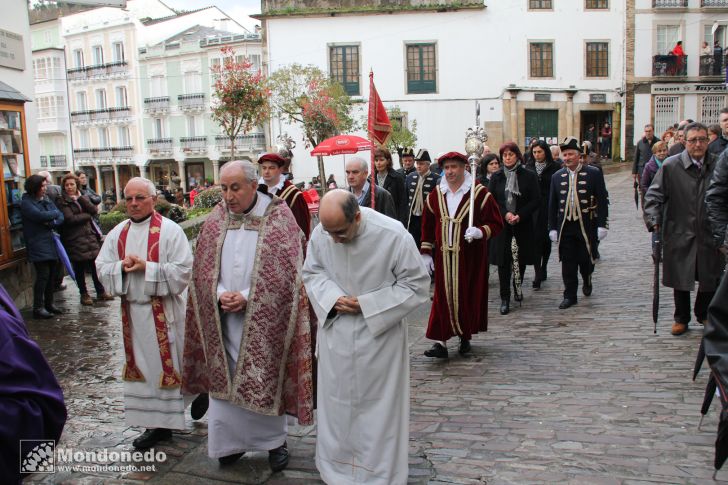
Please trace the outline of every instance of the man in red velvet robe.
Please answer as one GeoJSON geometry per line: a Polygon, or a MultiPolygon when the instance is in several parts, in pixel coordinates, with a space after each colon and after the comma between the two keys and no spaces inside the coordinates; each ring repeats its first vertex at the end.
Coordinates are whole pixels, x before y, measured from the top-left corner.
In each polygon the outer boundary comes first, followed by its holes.
{"type": "Polygon", "coordinates": [[[487,240],[499,233],[504,226],[495,198],[466,171],[467,156],[456,152],[449,152],[439,158],[438,163],[444,170],[444,174],[437,188],[430,193],[422,217],[422,231],[421,254],[426,265],[435,275],[435,291],[426,336],[435,342],[431,349],[424,352],[427,357],[448,358],[446,341],[455,335],[460,338],[459,353],[464,354],[471,350],[470,341],[472,334],[487,330],[488,276],[488,253],[487,240]],[[471,191],[474,187],[475,196],[473,227],[468,227],[471,191]]]}
{"type": "Polygon", "coordinates": [[[308,206],[300,190],[288,180],[282,172],[286,160],[279,155],[274,153],[267,153],[260,156],[258,160],[260,174],[259,185],[265,185],[268,193],[276,196],[284,200],[293,213],[297,223],[303,232],[307,241],[310,233],[310,215],[308,206]]]}

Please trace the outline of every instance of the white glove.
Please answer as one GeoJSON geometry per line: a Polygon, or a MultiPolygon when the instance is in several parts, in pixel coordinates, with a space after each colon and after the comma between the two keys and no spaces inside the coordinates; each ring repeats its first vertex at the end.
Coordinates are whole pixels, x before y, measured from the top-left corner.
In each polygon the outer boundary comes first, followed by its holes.
{"type": "Polygon", "coordinates": [[[558,232],[555,230],[551,230],[549,233],[549,237],[552,242],[556,242],[558,238],[558,232]]]}
{"type": "Polygon", "coordinates": [[[422,261],[430,274],[434,274],[434,261],[431,255],[427,254],[421,254],[422,261]]]}
{"type": "Polygon", "coordinates": [[[483,238],[483,234],[482,230],[476,227],[470,227],[466,229],[465,236],[466,239],[481,239],[483,238]]]}
{"type": "Polygon", "coordinates": [[[598,237],[599,242],[600,241],[607,237],[608,231],[608,229],[602,227],[598,227],[597,235],[598,237]]]}

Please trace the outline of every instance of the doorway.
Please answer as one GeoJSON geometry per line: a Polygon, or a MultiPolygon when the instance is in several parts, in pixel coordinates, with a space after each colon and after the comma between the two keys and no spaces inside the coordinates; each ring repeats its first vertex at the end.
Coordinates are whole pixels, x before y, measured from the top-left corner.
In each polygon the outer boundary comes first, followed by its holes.
{"type": "Polygon", "coordinates": [[[525,110],[525,149],[528,150],[528,147],[533,139],[545,140],[549,145],[558,144],[558,110],[525,110]]]}
{"type": "Polygon", "coordinates": [[[581,119],[580,134],[582,142],[587,141],[591,142],[593,151],[600,157],[611,158],[611,145],[613,134],[607,138],[602,136],[602,130],[605,126],[605,122],[609,124],[610,130],[612,126],[612,111],[581,111],[581,119]]]}

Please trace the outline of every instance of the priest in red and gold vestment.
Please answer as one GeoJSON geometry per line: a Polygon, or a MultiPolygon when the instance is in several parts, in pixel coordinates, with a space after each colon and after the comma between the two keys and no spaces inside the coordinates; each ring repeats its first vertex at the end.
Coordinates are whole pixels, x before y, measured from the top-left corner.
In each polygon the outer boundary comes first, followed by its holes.
{"type": "Polygon", "coordinates": [[[260,156],[258,160],[259,168],[261,176],[259,180],[259,186],[265,186],[268,193],[283,199],[291,210],[299,226],[308,240],[310,233],[310,215],[307,203],[304,199],[301,191],[286,178],[282,171],[286,160],[279,155],[274,153],[267,153],[260,156]]]}
{"type": "Polygon", "coordinates": [[[459,353],[464,354],[471,350],[470,341],[472,334],[487,330],[488,278],[488,240],[499,233],[504,226],[497,203],[486,187],[480,184],[466,171],[467,157],[457,152],[449,152],[439,158],[438,163],[445,171],[437,188],[430,193],[422,217],[422,233],[421,252],[424,262],[435,275],[435,291],[426,336],[435,342],[431,349],[424,352],[427,357],[448,358],[446,341],[455,335],[460,338],[459,353]],[[474,185],[474,206],[473,227],[468,227],[470,208],[470,195],[474,185]]]}
{"type": "Polygon", "coordinates": [[[225,466],[233,463],[248,451],[268,451],[269,465],[274,472],[284,469],[288,463],[286,414],[296,416],[301,424],[312,424],[313,399],[311,327],[308,302],[302,282],[302,272],[304,238],[291,212],[282,200],[258,191],[258,178],[254,164],[246,161],[230,161],[222,168],[220,176],[223,200],[211,213],[198,235],[187,309],[182,381],[182,391],[188,394],[209,393],[208,430],[208,454],[225,466]]]}

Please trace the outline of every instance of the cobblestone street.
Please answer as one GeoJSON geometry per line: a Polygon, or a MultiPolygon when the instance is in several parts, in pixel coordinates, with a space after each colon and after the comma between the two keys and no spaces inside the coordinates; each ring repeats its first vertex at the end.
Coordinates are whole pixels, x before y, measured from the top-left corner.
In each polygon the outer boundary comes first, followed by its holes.
{"type": "MultiPolygon", "coordinates": [[[[713,483],[713,451],[718,417],[718,398],[698,431],[699,412],[707,377],[707,362],[695,383],[690,379],[702,329],[698,324],[680,338],[669,335],[673,311],[672,290],[662,289],[658,334],[653,336],[651,310],[653,270],[648,233],[634,204],[629,170],[607,175],[611,202],[610,233],[600,246],[601,257],[594,275],[594,293],[568,310],[557,310],[563,292],[557,255],[552,253],[549,276],[539,292],[531,290],[532,267],[525,273],[523,306],[514,305],[509,316],[498,315],[497,275],[491,274],[489,332],[475,336],[471,355],[461,358],[451,345],[450,361],[433,361],[422,354],[431,344],[423,337],[430,305],[410,316],[411,381],[410,484],[465,484],[568,483],[580,484],[713,483]]],[[[31,334],[39,343],[64,388],[69,417],[59,446],[79,450],[131,450],[131,440],[141,431],[124,426],[121,373],[122,351],[119,300],[86,308],[78,305],[78,292],[67,277],[68,289],[58,295],[66,316],[51,321],[35,321],[25,314],[31,334]]],[[[57,471],[54,475],[34,475],[28,483],[115,483],[220,484],[226,483],[305,484],[321,483],[314,464],[315,428],[290,428],[291,463],[285,472],[271,475],[265,453],[247,455],[233,466],[222,469],[206,453],[207,421],[194,422],[188,417],[188,429],[160,448],[168,457],[154,472],[102,471],[84,472],[57,471]]],[[[718,480],[728,480],[728,469],[718,473],[718,480]]]]}

